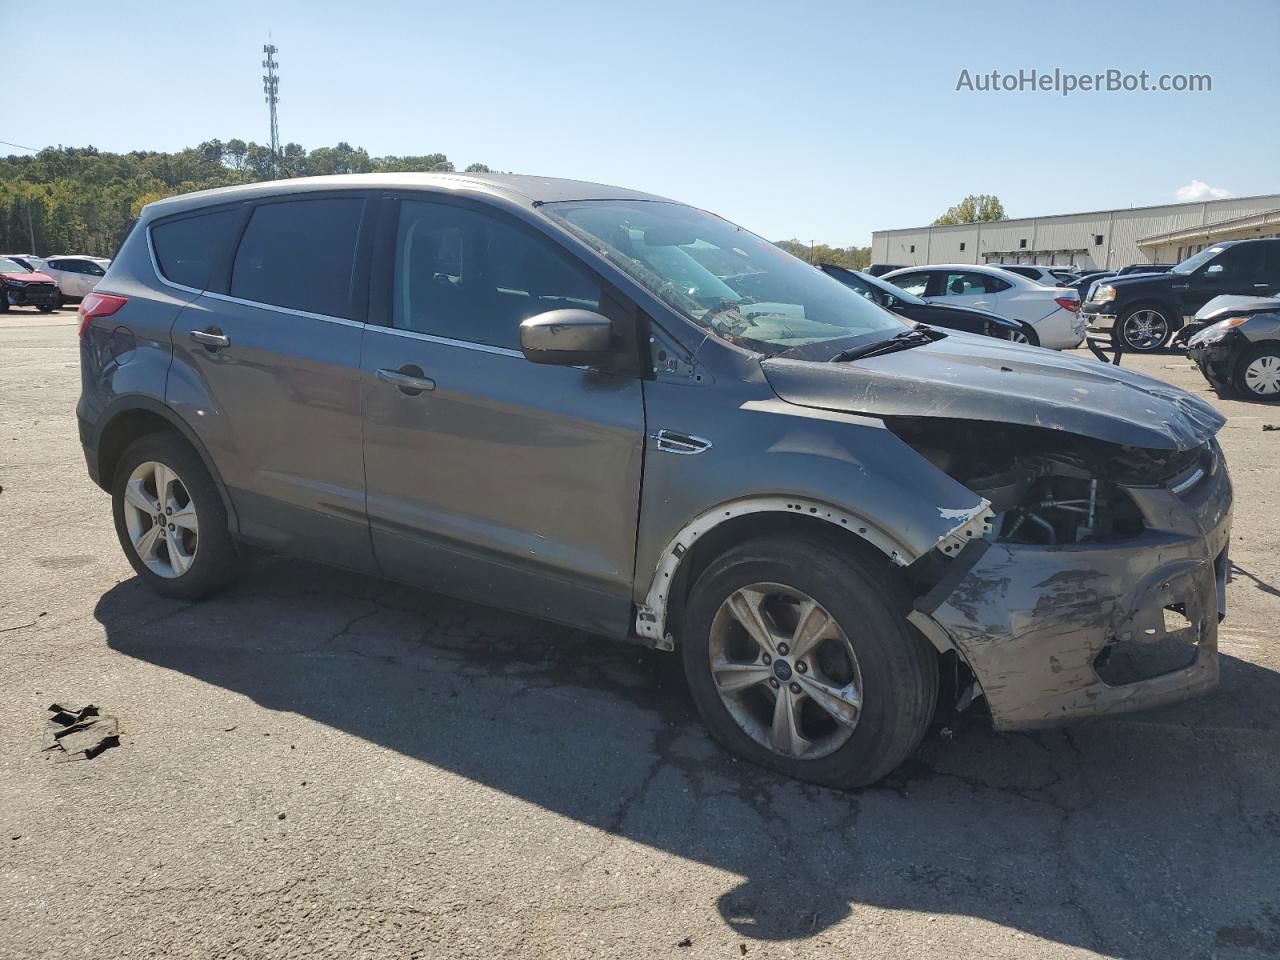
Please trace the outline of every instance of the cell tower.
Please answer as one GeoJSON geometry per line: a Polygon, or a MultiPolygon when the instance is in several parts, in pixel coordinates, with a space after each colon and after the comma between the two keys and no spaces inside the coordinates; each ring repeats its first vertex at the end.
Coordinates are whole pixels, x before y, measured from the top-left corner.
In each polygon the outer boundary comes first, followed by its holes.
{"type": "Polygon", "coordinates": [[[263,76],[263,87],[266,101],[269,106],[270,122],[270,146],[272,161],[272,177],[279,176],[279,140],[277,116],[278,90],[279,79],[278,74],[278,64],[275,58],[278,48],[270,41],[262,48],[267,57],[261,63],[267,72],[263,76]]]}

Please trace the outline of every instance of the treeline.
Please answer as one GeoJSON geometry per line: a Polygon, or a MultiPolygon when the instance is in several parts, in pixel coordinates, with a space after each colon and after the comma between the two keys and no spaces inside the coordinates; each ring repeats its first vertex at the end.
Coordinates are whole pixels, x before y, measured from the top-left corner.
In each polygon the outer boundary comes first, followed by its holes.
{"type": "MultiPolygon", "coordinates": [[[[129,226],[145,204],[174,194],[269,179],[342,173],[452,171],[456,168],[444,154],[372,157],[363,149],[344,143],[308,151],[295,142],[283,146],[280,157],[274,159],[268,147],[236,139],[227,141],[211,140],[177,152],[136,151],[122,154],[102,152],[94,148],[46,148],[38,153],[0,157],[0,252],[31,253],[41,256],[70,253],[112,257],[129,226]]],[[[489,172],[483,163],[467,166],[468,172],[489,172]]]]}
{"type": "Polygon", "coordinates": [[[871,248],[854,246],[846,247],[835,247],[825,244],[810,245],[794,239],[775,242],[778,246],[795,256],[812,264],[830,263],[852,269],[863,270],[871,263],[871,248]]]}

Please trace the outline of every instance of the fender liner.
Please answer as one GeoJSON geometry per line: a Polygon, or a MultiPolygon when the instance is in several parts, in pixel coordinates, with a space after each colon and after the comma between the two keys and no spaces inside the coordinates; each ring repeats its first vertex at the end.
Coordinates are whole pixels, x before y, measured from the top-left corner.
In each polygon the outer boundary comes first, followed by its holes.
{"type": "MultiPolygon", "coordinates": [[[[721,504],[706,511],[680,529],[662,552],[643,603],[637,605],[635,632],[659,650],[674,651],[674,639],[666,630],[669,589],[687,552],[696,540],[726,521],[746,514],[765,513],[802,515],[825,521],[862,539],[875,547],[897,566],[907,566],[918,557],[891,534],[870,520],[822,501],[784,496],[757,497],[721,504]]],[[[971,514],[960,518],[956,528],[939,540],[937,548],[948,554],[959,551],[970,537],[986,529],[991,517],[988,501],[984,500],[971,514]]]]}

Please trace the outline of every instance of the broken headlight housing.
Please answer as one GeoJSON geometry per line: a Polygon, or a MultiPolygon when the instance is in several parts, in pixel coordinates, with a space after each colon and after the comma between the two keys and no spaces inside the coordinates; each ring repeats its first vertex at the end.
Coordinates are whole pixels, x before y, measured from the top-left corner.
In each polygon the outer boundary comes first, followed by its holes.
{"type": "Polygon", "coordinates": [[[1165,483],[1205,455],[1205,449],[1181,452],[1137,449],[1036,427],[939,418],[903,417],[885,419],[886,426],[924,458],[989,502],[995,517],[991,532],[996,541],[1053,546],[1113,541],[1138,536],[1146,528],[1143,516],[1124,487],[1165,483]]]}

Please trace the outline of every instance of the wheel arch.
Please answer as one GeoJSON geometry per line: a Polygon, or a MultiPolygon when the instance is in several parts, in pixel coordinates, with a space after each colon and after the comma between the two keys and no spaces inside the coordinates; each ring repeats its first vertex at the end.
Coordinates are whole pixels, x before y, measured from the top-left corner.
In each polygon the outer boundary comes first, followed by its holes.
{"type": "Polygon", "coordinates": [[[94,447],[96,462],[95,478],[99,486],[110,492],[118,460],[130,443],[142,436],[162,432],[176,433],[195,451],[212,478],[225,508],[232,530],[238,530],[238,518],[225,485],[214,461],[192,428],[169,408],[150,397],[140,396],[125,396],[117,399],[102,415],[95,437],[94,447]]]}
{"type": "Polygon", "coordinates": [[[839,543],[873,563],[881,564],[887,569],[904,568],[915,559],[901,542],[869,519],[824,502],[805,498],[777,496],[754,498],[717,505],[688,523],[670,540],[660,557],[643,602],[637,606],[636,634],[658,649],[674,650],[674,633],[679,627],[687,596],[699,574],[729,547],[751,537],[782,533],[822,537],[839,543]]]}

